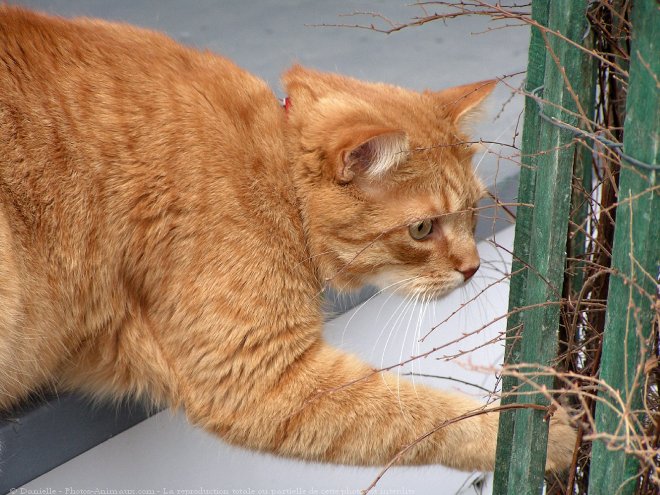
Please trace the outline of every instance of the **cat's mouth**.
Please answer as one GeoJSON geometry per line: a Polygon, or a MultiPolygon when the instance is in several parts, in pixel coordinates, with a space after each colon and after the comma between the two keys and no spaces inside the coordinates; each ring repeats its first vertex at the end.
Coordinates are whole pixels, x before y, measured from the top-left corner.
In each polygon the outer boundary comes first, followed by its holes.
{"type": "Polygon", "coordinates": [[[433,300],[441,298],[452,292],[459,287],[463,286],[465,283],[461,281],[460,283],[451,286],[431,287],[427,289],[422,291],[422,294],[428,297],[433,300]]]}
{"type": "Polygon", "coordinates": [[[423,275],[413,276],[405,276],[399,273],[381,273],[374,277],[368,283],[382,290],[396,293],[403,296],[422,296],[431,300],[442,298],[456,289],[469,283],[473,278],[466,280],[464,276],[461,272],[455,271],[436,277],[423,275]]]}
{"type": "Polygon", "coordinates": [[[417,295],[421,295],[431,299],[439,299],[443,297],[457,289],[466,285],[473,279],[471,278],[466,279],[462,273],[458,271],[454,271],[445,275],[441,278],[424,277],[419,279],[418,282],[411,287],[413,293],[417,295]]]}

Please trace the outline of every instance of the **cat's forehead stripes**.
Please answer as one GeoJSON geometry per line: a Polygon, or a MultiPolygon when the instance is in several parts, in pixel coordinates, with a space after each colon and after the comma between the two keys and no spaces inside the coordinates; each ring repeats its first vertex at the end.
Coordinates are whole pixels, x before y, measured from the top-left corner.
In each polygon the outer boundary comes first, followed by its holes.
{"type": "Polygon", "coordinates": [[[460,196],[456,193],[454,189],[448,189],[442,194],[438,196],[444,199],[445,207],[443,213],[453,213],[459,211],[462,207],[462,202],[460,196]]]}

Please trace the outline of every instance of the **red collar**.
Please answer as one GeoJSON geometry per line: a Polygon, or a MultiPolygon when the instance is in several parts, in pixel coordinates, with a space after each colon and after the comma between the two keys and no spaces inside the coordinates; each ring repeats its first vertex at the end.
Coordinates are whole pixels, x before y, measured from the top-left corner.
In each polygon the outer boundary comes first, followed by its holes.
{"type": "Polygon", "coordinates": [[[286,114],[288,114],[291,107],[291,101],[290,97],[286,97],[282,99],[282,106],[285,111],[286,114]]]}

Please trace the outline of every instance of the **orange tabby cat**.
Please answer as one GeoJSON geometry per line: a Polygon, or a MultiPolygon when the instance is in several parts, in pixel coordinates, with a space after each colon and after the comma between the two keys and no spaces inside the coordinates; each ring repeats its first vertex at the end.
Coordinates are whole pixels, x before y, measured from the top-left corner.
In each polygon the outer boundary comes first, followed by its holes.
{"type": "MultiPolygon", "coordinates": [[[[283,76],[292,105],[286,113],[265,83],[221,57],[181,46],[159,33],[90,19],[65,20],[0,5],[0,393],[0,409],[8,407],[38,388],[76,389],[103,397],[137,396],[184,410],[190,420],[234,444],[311,460],[369,465],[386,463],[401,448],[445,421],[480,407],[467,397],[403,383],[323,343],[320,289],[327,283],[343,289],[369,283],[382,285],[411,277],[407,291],[438,296],[464,283],[480,266],[473,236],[473,206],[484,192],[471,167],[472,150],[461,146],[439,147],[433,145],[467,139],[460,126],[494,88],[493,80],[425,94],[294,67],[283,76]]],[[[493,468],[498,414],[490,413],[450,424],[406,452],[401,463],[441,463],[465,470],[493,468]]],[[[565,416],[556,415],[551,426],[547,468],[562,469],[570,462],[574,433],[565,416]]]]}

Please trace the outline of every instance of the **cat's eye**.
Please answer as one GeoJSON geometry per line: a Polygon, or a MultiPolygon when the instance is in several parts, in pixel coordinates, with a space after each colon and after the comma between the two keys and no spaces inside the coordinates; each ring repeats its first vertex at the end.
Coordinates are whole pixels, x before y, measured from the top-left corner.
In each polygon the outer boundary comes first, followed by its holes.
{"type": "Polygon", "coordinates": [[[433,228],[433,220],[427,219],[422,221],[415,223],[409,226],[409,233],[411,237],[415,240],[421,240],[428,236],[432,232],[433,228]]]}

